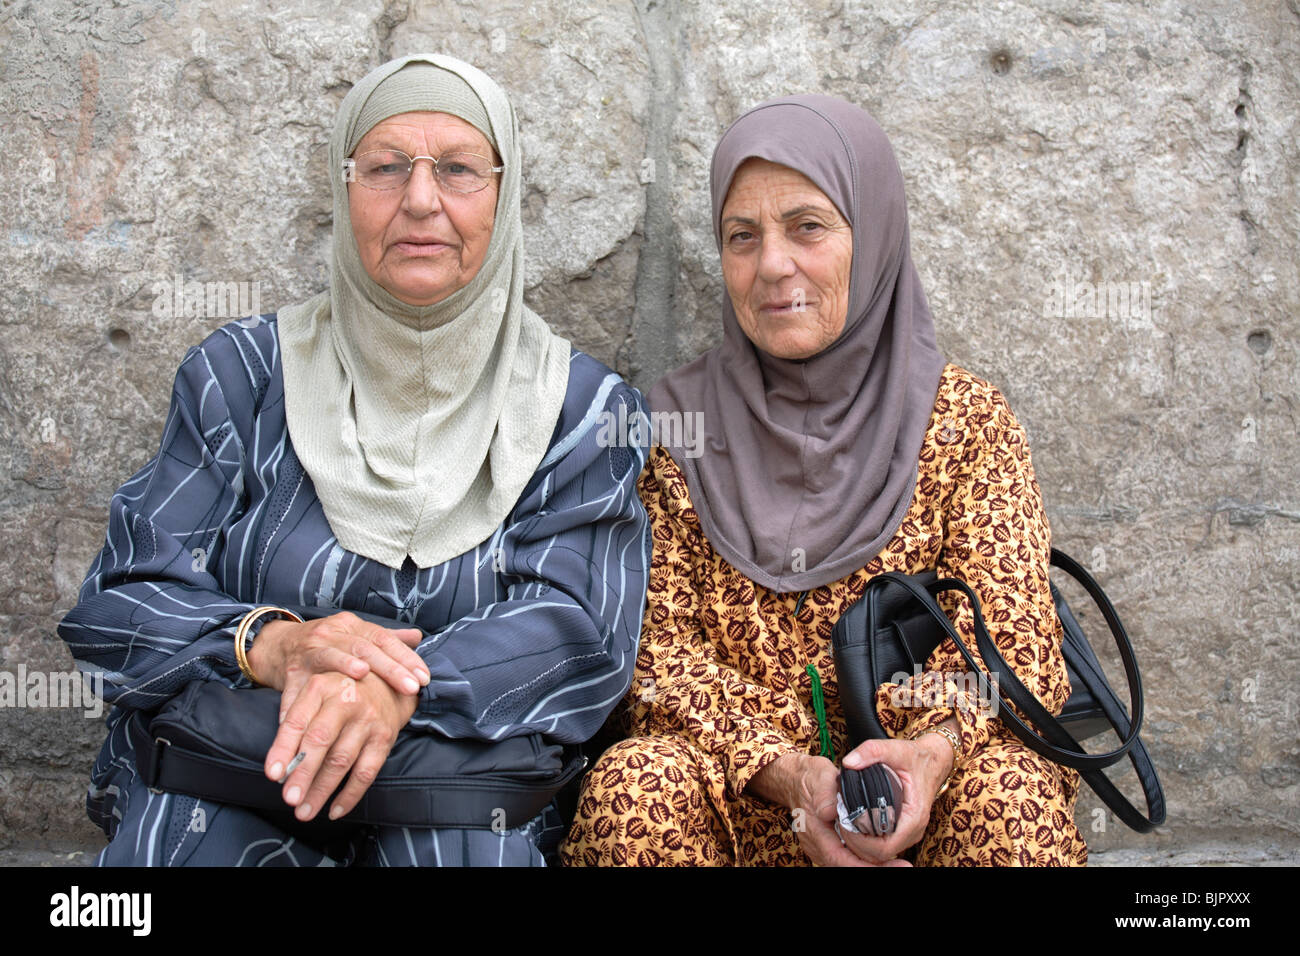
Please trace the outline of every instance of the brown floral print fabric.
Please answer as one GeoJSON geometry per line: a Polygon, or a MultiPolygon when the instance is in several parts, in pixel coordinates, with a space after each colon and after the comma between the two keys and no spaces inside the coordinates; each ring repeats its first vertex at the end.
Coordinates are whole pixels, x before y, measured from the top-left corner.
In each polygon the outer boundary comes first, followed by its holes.
{"type": "MultiPolygon", "coordinates": [[[[803,595],[775,593],[748,580],[718,556],[702,534],[682,473],[664,449],[654,448],[638,486],[655,535],[652,569],[634,685],[615,718],[629,738],[607,752],[588,775],[561,859],[568,865],[722,864],[806,865],[788,810],[744,793],[756,772],[784,753],[821,752],[808,665],[815,666],[824,688],[827,720],[837,763],[850,748],[839,704],[830,635],[837,618],[862,594],[869,578],[892,569],[912,574],[929,569],[962,579],[978,594],[989,633],[1018,676],[1052,713],[1058,713],[1071,692],[1060,647],[1061,630],[1049,590],[1050,531],[1023,430],[998,389],[951,363],[945,368],[919,460],[914,499],[899,528],[877,557],[859,571],[803,595]]],[[[1079,775],[1028,751],[977,697],[965,663],[950,640],[934,651],[923,672],[877,690],[877,714],[891,736],[905,739],[954,715],[960,728],[962,756],[948,791],[934,804],[927,832],[908,857],[924,865],[1084,865],[1088,850],[1072,819],[1079,775]]],[[[946,593],[940,600],[978,658],[967,599],[946,593]]]]}

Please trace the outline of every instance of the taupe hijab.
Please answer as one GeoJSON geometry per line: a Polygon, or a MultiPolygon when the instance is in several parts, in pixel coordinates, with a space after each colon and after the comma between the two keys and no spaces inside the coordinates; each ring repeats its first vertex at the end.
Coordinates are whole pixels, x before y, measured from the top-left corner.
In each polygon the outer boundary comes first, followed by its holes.
{"type": "Polygon", "coordinates": [[[826,194],[854,230],[847,321],[839,338],[822,352],[803,360],[780,359],[760,351],[741,330],[729,299],[724,302],[722,344],[666,376],[652,390],[649,403],[655,412],[703,413],[704,440],[699,458],[688,457],[681,446],[668,446],[685,477],[704,532],[720,556],[757,583],[780,593],[828,585],[869,563],[894,534],[911,504],[922,442],[932,413],[945,360],[937,349],[932,317],[912,260],[902,175],[886,136],[869,114],[842,100],[818,94],[767,101],[744,114],[725,132],[714,153],[711,174],[713,225],[721,250],[721,213],[734,173],[747,158],[758,157],[800,171],[826,194]]]}
{"type": "Polygon", "coordinates": [[[382,65],[354,85],[342,102],[328,149],[334,223],[329,290],[279,314],[287,423],[293,447],[315,487],[331,528],[342,547],[397,569],[408,555],[421,568],[443,563],[486,541],[509,513],[546,452],[566,393],[570,348],[522,301],[524,270],[520,212],[521,174],[516,115],[504,91],[482,72],[459,60],[439,55],[412,55],[382,65]],[[453,113],[480,130],[499,153],[503,163],[493,229],[483,263],[473,280],[440,302],[422,307],[405,304],[369,277],[361,262],[351,226],[342,162],[370,128],[393,115],[422,110],[453,113]]]}

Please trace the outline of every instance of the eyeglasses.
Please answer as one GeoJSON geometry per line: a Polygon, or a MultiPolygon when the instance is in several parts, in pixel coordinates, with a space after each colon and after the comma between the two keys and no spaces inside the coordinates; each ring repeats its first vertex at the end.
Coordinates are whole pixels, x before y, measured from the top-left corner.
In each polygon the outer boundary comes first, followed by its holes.
{"type": "Polygon", "coordinates": [[[493,173],[503,172],[505,166],[493,166],[488,158],[468,152],[448,153],[436,158],[429,156],[412,157],[397,149],[378,149],[364,152],[354,158],[343,159],[343,182],[355,182],[364,187],[377,190],[389,190],[402,187],[408,182],[415,160],[430,159],[440,186],[450,191],[465,194],[481,191],[489,185],[493,173]]]}

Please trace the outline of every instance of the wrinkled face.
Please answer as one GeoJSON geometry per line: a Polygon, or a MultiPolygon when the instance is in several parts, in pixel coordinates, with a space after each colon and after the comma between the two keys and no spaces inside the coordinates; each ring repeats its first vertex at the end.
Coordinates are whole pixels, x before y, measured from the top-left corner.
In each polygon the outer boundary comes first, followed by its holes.
{"type": "MultiPolygon", "coordinates": [[[[408,304],[422,306],[438,302],[471,282],[483,263],[492,233],[499,183],[497,174],[486,188],[466,195],[441,188],[430,161],[417,161],[405,186],[389,190],[372,190],[352,181],[348,185],[349,214],[360,259],[368,275],[396,298],[408,304]]],[[[485,135],[464,120],[446,113],[415,112],[396,115],[381,122],[366,133],[353,152],[354,158],[369,149],[396,148],[411,156],[438,156],[454,152],[472,152],[496,161],[494,152],[485,135]]]]}
{"type": "Polygon", "coordinates": [[[753,157],[742,164],[733,178],[721,212],[722,274],[739,324],[749,339],[764,352],[780,358],[803,359],[819,353],[838,338],[846,322],[853,247],[852,229],[827,196],[804,175],[788,167],[753,157]]]}

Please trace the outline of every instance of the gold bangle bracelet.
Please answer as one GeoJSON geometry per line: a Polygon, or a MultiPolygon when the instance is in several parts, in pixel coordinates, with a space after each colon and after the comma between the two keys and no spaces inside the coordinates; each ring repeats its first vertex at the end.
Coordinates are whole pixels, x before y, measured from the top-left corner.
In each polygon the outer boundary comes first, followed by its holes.
{"type": "Polygon", "coordinates": [[[296,614],[280,607],[267,605],[256,607],[245,615],[238,625],[234,640],[235,657],[240,670],[254,685],[262,685],[253,672],[247,656],[248,649],[252,642],[247,639],[248,631],[256,620],[261,616],[268,613],[274,613],[299,623],[303,622],[302,618],[296,614]]]}
{"type": "Polygon", "coordinates": [[[942,795],[949,787],[954,774],[956,773],[961,756],[961,745],[959,736],[950,728],[941,726],[934,726],[921,731],[910,738],[914,741],[928,734],[938,734],[943,736],[951,746],[953,751],[953,766],[943,784],[935,795],[935,799],[942,795]]]}

